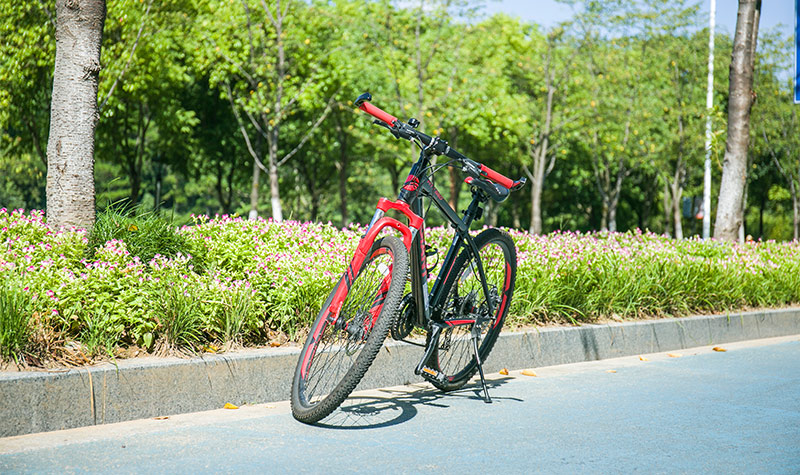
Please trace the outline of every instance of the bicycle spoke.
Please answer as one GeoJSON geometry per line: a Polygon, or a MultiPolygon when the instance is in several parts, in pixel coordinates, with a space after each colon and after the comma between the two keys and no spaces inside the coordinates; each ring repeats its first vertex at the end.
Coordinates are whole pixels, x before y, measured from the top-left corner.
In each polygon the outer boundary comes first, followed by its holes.
{"type": "MultiPolygon", "coordinates": [[[[292,395],[292,407],[294,416],[305,422],[315,422],[335,409],[356,385],[376,354],[388,332],[391,321],[398,309],[407,271],[407,255],[402,243],[395,238],[385,238],[374,244],[377,248],[364,263],[352,282],[341,305],[335,320],[329,315],[320,313],[314,328],[321,324],[325,325],[315,338],[311,334],[298,361],[292,395]],[[370,336],[377,331],[379,336],[370,336]]],[[[338,285],[347,285],[343,278],[338,285]]],[[[331,295],[337,293],[335,288],[331,295]]]]}

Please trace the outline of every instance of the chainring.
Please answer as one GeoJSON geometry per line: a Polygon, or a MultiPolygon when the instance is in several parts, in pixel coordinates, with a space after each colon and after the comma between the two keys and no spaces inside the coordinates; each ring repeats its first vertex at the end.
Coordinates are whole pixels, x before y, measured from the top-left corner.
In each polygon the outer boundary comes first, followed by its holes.
{"type": "Polygon", "coordinates": [[[409,336],[415,327],[414,322],[416,315],[416,309],[412,293],[408,293],[403,298],[401,302],[400,310],[396,319],[391,326],[391,335],[394,340],[402,340],[409,336]]]}

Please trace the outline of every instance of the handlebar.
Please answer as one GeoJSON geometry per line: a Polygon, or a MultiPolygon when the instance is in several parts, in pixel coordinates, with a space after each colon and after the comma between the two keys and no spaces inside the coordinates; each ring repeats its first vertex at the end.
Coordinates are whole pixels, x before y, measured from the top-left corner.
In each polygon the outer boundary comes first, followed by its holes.
{"type": "Polygon", "coordinates": [[[459,162],[462,166],[462,171],[476,179],[486,179],[499,184],[511,190],[517,190],[523,187],[527,179],[523,177],[515,181],[484,165],[470,159],[449,146],[447,142],[436,137],[432,137],[416,130],[412,125],[403,123],[390,114],[371,104],[372,97],[370,93],[363,93],[355,101],[355,106],[371,115],[377,119],[374,123],[389,129],[396,138],[403,138],[407,140],[417,139],[427,148],[437,155],[443,155],[459,162]]]}

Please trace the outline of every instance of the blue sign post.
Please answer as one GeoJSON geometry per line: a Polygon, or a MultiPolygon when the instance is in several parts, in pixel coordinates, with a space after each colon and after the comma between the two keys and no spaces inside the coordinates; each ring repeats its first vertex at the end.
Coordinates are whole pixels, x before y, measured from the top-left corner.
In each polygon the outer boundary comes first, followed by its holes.
{"type": "Polygon", "coordinates": [[[800,0],[795,0],[795,60],[794,83],[794,103],[800,103],[800,28],[800,0]]]}

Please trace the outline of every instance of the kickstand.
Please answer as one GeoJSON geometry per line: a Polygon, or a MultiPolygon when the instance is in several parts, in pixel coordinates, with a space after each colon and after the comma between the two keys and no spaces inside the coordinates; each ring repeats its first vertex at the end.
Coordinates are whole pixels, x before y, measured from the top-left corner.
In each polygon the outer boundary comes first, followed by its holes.
{"type": "Polygon", "coordinates": [[[477,335],[473,334],[472,338],[473,350],[477,364],[480,376],[482,386],[484,393],[484,399],[485,403],[493,403],[489,395],[487,386],[485,381],[484,372],[482,367],[482,363],[480,359],[477,343],[478,339],[477,335]]]}

